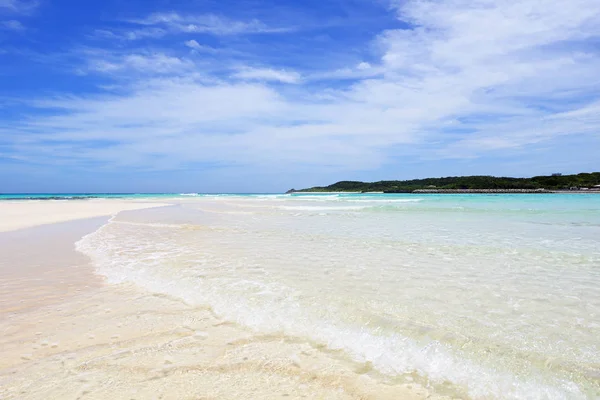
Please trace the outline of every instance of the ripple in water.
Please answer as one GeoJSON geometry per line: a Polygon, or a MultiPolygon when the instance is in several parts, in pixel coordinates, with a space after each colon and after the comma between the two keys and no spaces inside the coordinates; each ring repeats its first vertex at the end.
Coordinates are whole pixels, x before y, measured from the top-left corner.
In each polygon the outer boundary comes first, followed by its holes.
{"type": "Polygon", "coordinates": [[[600,197],[545,196],[536,209],[535,196],[467,197],[428,196],[415,202],[408,196],[356,196],[346,199],[330,195],[314,202],[318,196],[279,197],[195,198],[178,206],[124,213],[76,244],[78,249],[92,258],[99,272],[113,283],[132,282],[146,289],[179,297],[191,304],[208,305],[220,316],[264,332],[275,332],[305,339],[340,351],[358,362],[368,362],[383,374],[397,380],[417,378],[437,388],[473,398],[540,399],[597,398],[600,392],[600,197]]]}

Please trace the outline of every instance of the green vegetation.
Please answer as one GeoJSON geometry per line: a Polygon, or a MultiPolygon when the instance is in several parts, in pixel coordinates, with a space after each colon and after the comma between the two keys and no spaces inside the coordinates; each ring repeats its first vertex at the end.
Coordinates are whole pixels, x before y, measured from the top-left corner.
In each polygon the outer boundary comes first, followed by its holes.
{"type": "Polygon", "coordinates": [[[600,172],[593,173],[582,173],[574,175],[566,175],[554,174],[550,176],[538,176],[530,178],[520,178],[481,176],[451,177],[419,179],[400,181],[383,181],[368,183],[356,181],[342,181],[326,187],[315,187],[292,192],[375,192],[398,193],[408,193],[420,189],[531,189],[568,190],[575,187],[579,188],[592,187],[600,184],[600,172]]]}

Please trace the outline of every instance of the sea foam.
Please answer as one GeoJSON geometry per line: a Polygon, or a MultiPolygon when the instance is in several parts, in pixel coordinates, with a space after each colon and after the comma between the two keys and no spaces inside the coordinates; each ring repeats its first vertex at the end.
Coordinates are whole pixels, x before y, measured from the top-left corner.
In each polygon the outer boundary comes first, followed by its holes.
{"type": "Polygon", "coordinates": [[[380,213],[369,213],[370,206],[342,206],[331,197],[318,206],[306,205],[304,198],[289,197],[282,207],[280,199],[260,200],[234,198],[228,203],[218,202],[219,209],[234,211],[251,207],[255,214],[207,214],[197,211],[211,206],[212,199],[202,198],[173,210],[135,212],[122,214],[77,243],[77,249],[91,257],[98,272],[114,284],[133,283],[153,292],[168,294],[195,305],[209,306],[221,317],[265,333],[279,333],[340,351],[356,362],[369,362],[381,373],[400,380],[414,377],[443,390],[450,383],[453,393],[478,398],[527,399],[592,399],[598,392],[598,380],[592,372],[600,355],[597,331],[600,300],[598,293],[600,256],[595,226],[565,225],[565,221],[582,218],[598,219],[597,209],[560,215],[524,212],[518,217],[505,209],[523,209],[516,200],[512,207],[495,206],[483,199],[466,207],[493,209],[488,213],[477,213],[456,209],[456,200],[433,199],[435,205],[422,207],[400,214],[384,208],[380,213]],[[326,211],[322,218],[312,218],[297,211],[326,211]],[[433,212],[441,207],[447,210],[447,215],[433,212]],[[525,223],[529,218],[546,225],[525,223]]]}

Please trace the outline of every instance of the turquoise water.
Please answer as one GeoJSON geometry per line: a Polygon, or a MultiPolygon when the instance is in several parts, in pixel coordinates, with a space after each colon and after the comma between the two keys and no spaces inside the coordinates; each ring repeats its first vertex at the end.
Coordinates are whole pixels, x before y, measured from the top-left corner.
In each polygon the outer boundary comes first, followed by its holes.
{"type": "MultiPolygon", "coordinates": [[[[53,193],[28,193],[26,194],[0,194],[0,200],[62,200],[85,199],[101,198],[116,199],[140,199],[171,198],[197,196],[203,196],[196,193],[134,193],[53,193]]],[[[227,194],[220,194],[217,196],[227,196],[227,194]]]]}
{"type": "Polygon", "coordinates": [[[352,362],[371,367],[374,379],[392,382],[418,382],[438,392],[471,399],[600,399],[600,194],[461,195],[371,194],[296,194],[292,195],[160,195],[170,206],[122,213],[77,243],[77,248],[92,259],[98,273],[114,284],[132,283],[151,291],[175,296],[190,304],[209,307],[220,317],[264,333],[284,335],[293,340],[305,340],[352,362]]]}
{"type": "Polygon", "coordinates": [[[339,201],[366,200],[388,200],[416,197],[428,199],[428,205],[434,202],[451,205],[456,203],[472,205],[481,204],[535,204],[537,208],[544,205],[550,205],[550,209],[561,203],[565,203],[567,207],[597,203],[600,199],[599,194],[591,193],[581,193],[571,194],[567,193],[551,194],[445,194],[391,194],[369,193],[365,194],[353,193],[297,193],[289,195],[285,194],[259,193],[131,193],[18,193],[4,194],[0,193],[0,200],[65,200],[103,198],[112,199],[153,199],[176,198],[204,197],[208,198],[217,197],[267,198],[280,199],[311,199],[315,198],[320,200],[335,199],[339,201]]]}

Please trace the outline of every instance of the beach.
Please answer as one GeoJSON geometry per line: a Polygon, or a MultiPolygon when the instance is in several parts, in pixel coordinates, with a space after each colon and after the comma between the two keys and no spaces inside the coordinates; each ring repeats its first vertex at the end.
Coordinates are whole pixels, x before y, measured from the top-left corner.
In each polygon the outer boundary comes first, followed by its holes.
{"type": "Polygon", "coordinates": [[[600,298],[596,290],[600,281],[600,204],[596,195],[445,195],[305,194],[297,195],[180,195],[113,199],[0,201],[0,348],[0,399],[263,399],[284,398],[337,399],[594,399],[600,395],[600,343],[596,335],[600,324],[600,298]]]}
{"type": "Polygon", "coordinates": [[[110,216],[122,211],[148,208],[160,206],[165,204],[158,202],[150,202],[113,199],[94,199],[82,201],[62,200],[47,200],[41,199],[26,201],[4,201],[0,210],[0,232],[7,231],[48,224],[105,216],[110,216]]]}
{"type": "MultiPolygon", "coordinates": [[[[0,348],[0,399],[257,399],[290,398],[332,399],[410,399],[443,398],[418,384],[384,382],[369,364],[353,362],[341,352],[303,338],[258,331],[221,317],[208,305],[199,305],[128,282],[112,284],[99,274],[87,256],[75,250],[75,242],[98,229],[119,212],[152,208],[157,210],[166,204],[160,201],[117,200],[93,200],[0,202],[0,348]]],[[[208,208],[218,209],[220,204],[206,204],[208,208]]]]}

